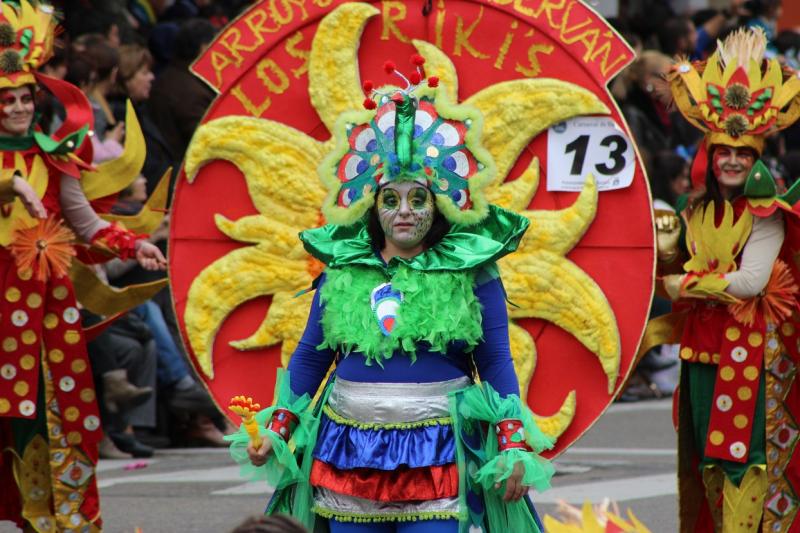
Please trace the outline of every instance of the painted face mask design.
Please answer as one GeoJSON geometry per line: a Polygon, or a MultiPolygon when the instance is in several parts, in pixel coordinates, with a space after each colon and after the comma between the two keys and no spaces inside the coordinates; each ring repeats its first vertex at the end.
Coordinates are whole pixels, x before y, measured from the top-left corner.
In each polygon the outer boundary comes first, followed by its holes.
{"type": "Polygon", "coordinates": [[[722,145],[715,148],[712,157],[712,169],[720,184],[725,186],[734,187],[743,185],[755,161],[756,157],[752,149],[746,148],[737,148],[722,145]]]}
{"type": "Polygon", "coordinates": [[[434,215],[434,203],[433,196],[427,188],[415,182],[404,182],[385,186],[378,192],[377,211],[379,221],[387,240],[399,247],[405,249],[412,248],[420,244],[432,226],[434,215]]]}
{"type": "Polygon", "coordinates": [[[33,119],[34,109],[34,99],[29,87],[21,87],[19,88],[0,90],[0,130],[8,134],[17,135],[21,135],[27,133],[33,119]]]}

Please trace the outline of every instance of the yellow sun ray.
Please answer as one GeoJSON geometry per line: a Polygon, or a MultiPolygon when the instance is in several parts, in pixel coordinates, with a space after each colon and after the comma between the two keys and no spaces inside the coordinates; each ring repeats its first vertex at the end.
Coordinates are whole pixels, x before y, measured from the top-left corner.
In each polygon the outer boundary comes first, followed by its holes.
{"type": "Polygon", "coordinates": [[[256,244],[265,241],[265,236],[269,236],[272,254],[286,257],[290,259],[305,259],[309,256],[298,237],[299,228],[287,225],[263,215],[254,215],[242,217],[236,221],[231,221],[222,215],[216,214],[215,221],[218,229],[234,240],[256,244]]]}
{"type": "Polygon", "coordinates": [[[282,366],[287,366],[290,358],[297,346],[308,319],[308,312],[313,296],[311,292],[298,296],[288,292],[281,292],[274,295],[267,316],[254,334],[247,339],[231,342],[231,346],[240,350],[248,350],[262,348],[281,343],[281,358],[282,366]]]}
{"type": "Polygon", "coordinates": [[[269,253],[269,244],[265,244],[236,249],[214,262],[200,273],[190,286],[184,319],[188,338],[201,368],[208,377],[213,378],[214,374],[212,356],[213,343],[218,330],[228,315],[243,303],[254,298],[284,291],[297,291],[308,286],[313,281],[307,270],[307,261],[290,259],[269,253]]]}
{"type": "Polygon", "coordinates": [[[563,434],[567,430],[575,416],[577,403],[577,394],[575,390],[571,390],[567,395],[559,409],[554,414],[547,416],[541,415],[534,413],[534,418],[540,430],[549,437],[555,440],[563,434]]]}
{"type": "Polygon", "coordinates": [[[552,79],[520,79],[491,85],[474,94],[464,102],[479,109],[484,115],[482,142],[494,159],[497,167],[495,186],[501,186],[522,151],[532,139],[552,125],[572,117],[593,114],[610,114],[609,110],[594,93],[574,84],[552,79]]]}
{"type": "Polygon", "coordinates": [[[527,397],[528,391],[528,385],[534,372],[537,360],[537,353],[536,346],[531,336],[526,330],[510,321],[509,322],[509,338],[513,361],[519,383],[521,397],[527,397]]]}
{"type": "Polygon", "coordinates": [[[191,183],[203,165],[214,160],[228,161],[237,166],[245,178],[251,198],[259,212],[297,227],[306,228],[318,226],[319,208],[325,195],[316,177],[316,166],[323,156],[324,145],[298,130],[276,122],[250,117],[232,116],[217,119],[205,124],[198,129],[187,152],[185,166],[187,177],[191,183]]]}
{"type": "MultiPolygon", "coordinates": [[[[535,369],[537,357],[535,344],[529,333],[521,327],[509,321],[509,334],[512,357],[519,382],[521,398],[527,398],[530,381],[535,369]]],[[[576,391],[571,391],[559,409],[554,415],[544,416],[534,413],[534,417],[539,427],[547,436],[556,439],[566,430],[574,417],[576,402],[576,391]]]]}
{"type": "Polygon", "coordinates": [[[523,253],[527,250],[544,249],[563,255],[570,251],[580,240],[594,219],[596,212],[598,197],[597,187],[594,178],[590,175],[576,201],[567,208],[559,210],[527,210],[520,212],[530,220],[530,226],[520,244],[519,250],[523,253]]]}
{"type": "Polygon", "coordinates": [[[500,185],[487,187],[485,192],[488,202],[516,212],[521,212],[527,208],[535,195],[538,187],[540,174],[539,169],[539,162],[538,158],[534,158],[526,169],[517,179],[500,185]]]}
{"type": "Polygon", "coordinates": [[[417,50],[425,59],[425,73],[429,76],[435,76],[439,78],[442,89],[444,91],[449,102],[458,102],[458,81],[457,72],[451,60],[446,54],[433,44],[422,40],[414,39],[412,42],[417,50]]]}
{"type": "Polygon", "coordinates": [[[321,21],[315,34],[314,42],[324,42],[325,46],[312,46],[309,62],[309,94],[312,104],[329,131],[334,131],[334,126],[339,116],[344,112],[361,108],[363,97],[357,61],[357,55],[363,29],[370,18],[381,12],[375,7],[367,3],[355,2],[346,5],[346,9],[339,8],[334,10],[321,21]]]}
{"type": "Polygon", "coordinates": [[[571,334],[596,356],[608,378],[609,395],[613,391],[619,371],[620,343],[616,321],[605,296],[593,279],[576,265],[561,255],[541,248],[524,254],[519,253],[508,256],[501,261],[503,277],[509,300],[519,307],[509,309],[511,318],[541,318],[557,325],[571,334]]]}

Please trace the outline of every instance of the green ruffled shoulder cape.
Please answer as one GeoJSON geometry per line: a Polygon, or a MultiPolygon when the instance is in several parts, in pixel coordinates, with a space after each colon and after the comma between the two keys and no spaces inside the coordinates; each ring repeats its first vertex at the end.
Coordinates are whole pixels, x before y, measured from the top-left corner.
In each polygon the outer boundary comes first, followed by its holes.
{"type": "Polygon", "coordinates": [[[300,233],[300,238],[309,254],[326,264],[330,268],[360,265],[381,269],[391,274],[402,266],[422,272],[462,271],[491,266],[502,257],[515,251],[529,224],[528,219],[520,215],[490,204],[488,216],[480,222],[469,226],[453,224],[450,230],[439,243],[411,259],[392,258],[387,266],[374,251],[364,221],[349,226],[327,225],[300,233]]]}
{"type": "Polygon", "coordinates": [[[373,248],[364,223],[345,227],[330,225],[301,233],[301,238],[308,252],[328,265],[325,282],[320,291],[320,298],[325,309],[321,322],[325,341],[318,348],[342,349],[345,353],[356,351],[362,353],[369,364],[391,357],[397,349],[414,358],[418,343],[426,342],[432,351],[444,353],[452,341],[465,341],[468,350],[478,344],[482,337],[480,305],[474,293],[473,287],[498,276],[495,261],[515,250],[529,223],[526,218],[492,205],[487,217],[478,224],[470,226],[454,225],[439,243],[411,259],[392,258],[387,265],[373,248]],[[383,334],[371,304],[372,290],[387,282],[403,296],[390,335],[383,334]]]}

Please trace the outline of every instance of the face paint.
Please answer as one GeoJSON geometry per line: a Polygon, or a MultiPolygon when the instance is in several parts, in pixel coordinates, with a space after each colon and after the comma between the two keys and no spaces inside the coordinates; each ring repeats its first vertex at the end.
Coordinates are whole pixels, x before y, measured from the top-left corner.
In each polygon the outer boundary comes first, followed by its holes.
{"type": "Polygon", "coordinates": [[[712,170],[720,185],[727,187],[739,187],[743,185],[755,161],[756,157],[752,149],[741,147],[732,147],[723,145],[719,145],[714,148],[712,159],[712,170]]]}
{"type": "Polygon", "coordinates": [[[14,136],[21,136],[26,134],[30,128],[33,118],[35,105],[33,96],[30,87],[19,87],[19,88],[0,90],[0,134],[14,136]]]}
{"type": "Polygon", "coordinates": [[[432,226],[434,215],[434,202],[432,193],[425,187],[413,182],[404,182],[384,186],[379,192],[376,206],[378,218],[387,241],[402,249],[409,249],[420,245],[432,226]]]}

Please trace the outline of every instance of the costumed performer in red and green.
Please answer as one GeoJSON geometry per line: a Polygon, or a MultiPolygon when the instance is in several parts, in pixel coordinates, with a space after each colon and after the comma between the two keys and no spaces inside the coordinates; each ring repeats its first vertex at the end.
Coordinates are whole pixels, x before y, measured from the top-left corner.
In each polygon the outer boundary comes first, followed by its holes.
{"type": "Polygon", "coordinates": [[[83,263],[97,263],[113,257],[134,258],[146,269],[163,269],[166,261],[160,251],[137,234],[101,219],[86,197],[99,198],[115,178],[91,167],[91,144],[87,138],[92,120],[91,106],[77,87],[35,72],[52,54],[55,24],[52,7],[20,1],[0,3],[0,247],[0,470],[0,520],[12,520],[25,529],[41,533],[61,531],[99,531],[102,527],[95,474],[101,430],[95,390],[74,290],[67,273],[76,254],[83,263]],[[60,130],[50,137],[35,127],[37,82],[63,103],[67,116],[60,130]]]}
{"type": "Polygon", "coordinates": [[[660,222],[659,251],[661,273],[680,271],[663,276],[664,289],[675,302],[672,317],[681,346],[682,372],[676,411],[679,439],[680,532],[767,532],[800,531],[800,520],[797,516],[800,467],[793,452],[797,443],[800,402],[795,377],[800,354],[798,313],[798,225],[800,190],[797,186],[781,196],[767,167],[759,159],[767,135],[793,124],[800,116],[800,81],[798,74],[763,56],[767,40],[760,30],[739,30],[727,38],[705,63],[676,62],[669,78],[676,105],[691,123],[706,133],[693,170],[696,192],[682,207],[686,248],[679,246],[680,225],[660,222]]]}

